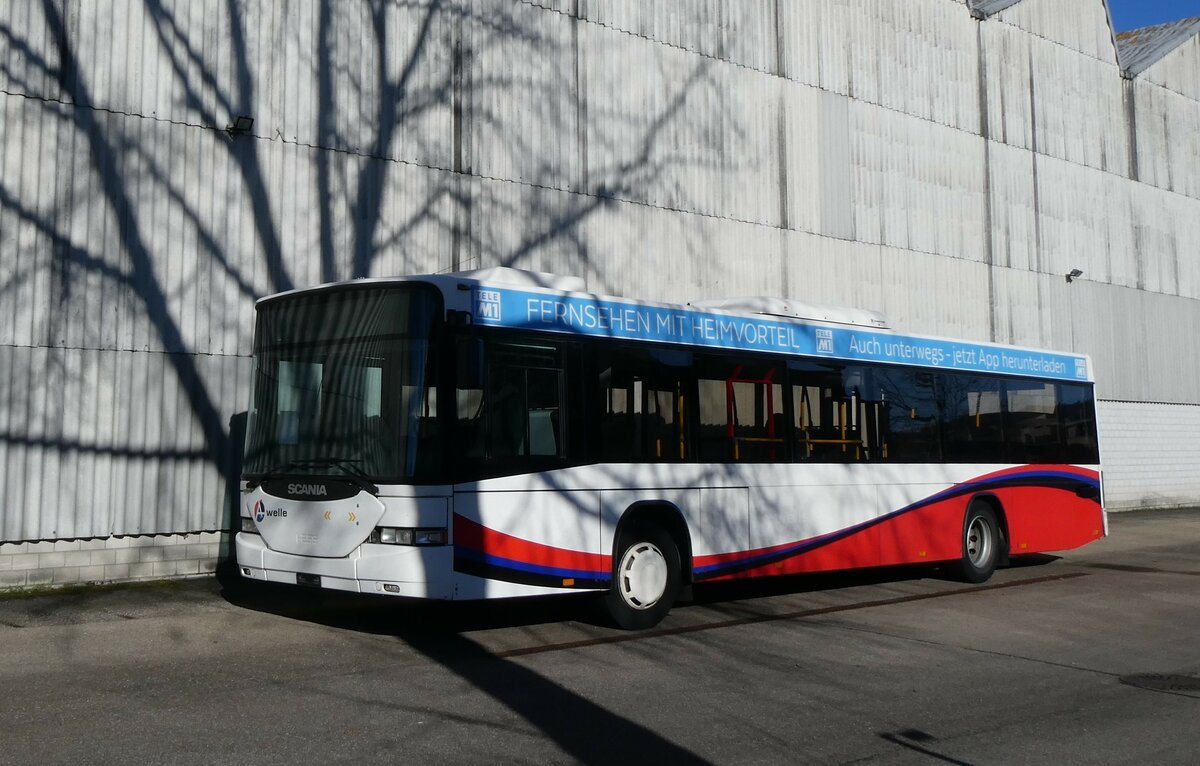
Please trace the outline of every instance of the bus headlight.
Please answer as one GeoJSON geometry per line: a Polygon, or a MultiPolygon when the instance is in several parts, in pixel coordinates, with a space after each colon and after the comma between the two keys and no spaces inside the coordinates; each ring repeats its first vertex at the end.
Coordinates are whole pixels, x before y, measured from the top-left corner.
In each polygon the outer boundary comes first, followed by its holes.
{"type": "Polygon", "coordinates": [[[446,528],[411,528],[377,527],[368,541],[381,544],[413,546],[435,546],[448,544],[448,536],[446,528]]]}
{"type": "Polygon", "coordinates": [[[249,517],[240,517],[241,525],[241,532],[259,534],[259,531],[253,518],[249,517]]]}

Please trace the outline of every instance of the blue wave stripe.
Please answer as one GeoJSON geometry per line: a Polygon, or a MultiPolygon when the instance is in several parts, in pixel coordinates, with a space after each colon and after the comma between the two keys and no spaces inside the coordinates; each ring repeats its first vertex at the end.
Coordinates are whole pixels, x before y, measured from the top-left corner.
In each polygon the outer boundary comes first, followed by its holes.
{"type": "Polygon", "coordinates": [[[477,550],[456,547],[455,556],[464,558],[498,568],[509,569],[542,576],[557,578],[570,578],[590,580],[611,580],[611,573],[607,570],[578,570],[552,567],[525,562],[492,555],[477,550]]]}
{"type": "Polygon", "coordinates": [[[705,576],[725,570],[729,570],[750,568],[776,560],[788,558],[845,538],[870,527],[884,522],[905,512],[909,509],[902,509],[838,531],[800,542],[788,547],[734,560],[717,563],[694,568],[695,574],[705,576]]]}
{"type": "Polygon", "coordinates": [[[963,494],[969,494],[1001,485],[1037,486],[1046,484],[1046,480],[1063,481],[1090,486],[1099,490],[1100,484],[1098,478],[1065,471],[1030,470],[1010,473],[961,483],[902,508],[850,527],[797,543],[785,548],[737,559],[693,568],[696,576],[709,577],[728,572],[754,568],[760,565],[792,557],[840,540],[902,515],[963,494]]]}
{"type": "Polygon", "coordinates": [[[986,479],[972,480],[953,486],[904,508],[900,511],[916,509],[951,497],[1000,485],[1016,483],[1031,486],[1043,485],[1047,479],[1084,484],[1099,490],[1100,484],[1097,478],[1064,471],[1033,470],[990,477],[986,479]]]}

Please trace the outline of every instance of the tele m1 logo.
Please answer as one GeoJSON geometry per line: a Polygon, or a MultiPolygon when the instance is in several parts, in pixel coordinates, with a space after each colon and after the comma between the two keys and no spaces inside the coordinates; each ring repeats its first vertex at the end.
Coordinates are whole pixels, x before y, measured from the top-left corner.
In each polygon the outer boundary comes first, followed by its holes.
{"type": "Polygon", "coordinates": [[[497,291],[480,289],[475,292],[475,318],[480,321],[491,322],[501,322],[502,315],[501,293],[497,291]]]}

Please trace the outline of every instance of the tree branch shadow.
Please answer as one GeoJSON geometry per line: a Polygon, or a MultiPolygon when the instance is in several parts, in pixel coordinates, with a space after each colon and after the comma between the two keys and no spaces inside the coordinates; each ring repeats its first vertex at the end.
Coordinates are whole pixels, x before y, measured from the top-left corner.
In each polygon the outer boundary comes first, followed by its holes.
{"type": "MultiPolygon", "coordinates": [[[[139,213],[124,186],[125,175],[116,150],[108,141],[92,109],[74,109],[74,124],[88,145],[88,157],[93,172],[100,181],[100,190],[115,219],[121,222],[119,237],[131,264],[129,275],[120,275],[140,301],[147,319],[153,326],[166,351],[184,351],[188,348],[179,327],[172,317],[166,296],[156,277],[154,258],[140,235],[139,213]]],[[[190,354],[168,352],[167,357],[203,436],[206,455],[217,465],[221,464],[230,447],[221,419],[190,354]]],[[[51,0],[43,0],[42,6],[64,72],[76,71],[77,66],[62,17],[51,0]]],[[[68,263],[85,270],[103,272],[104,265],[61,238],[68,263]]],[[[73,91],[83,103],[91,103],[86,83],[77,77],[73,91]]],[[[110,279],[118,276],[109,272],[110,279]]]]}
{"type": "Polygon", "coordinates": [[[497,658],[475,641],[460,634],[441,636],[415,634],[404,638],[406,644],[455,674],[529,722],[578,762],[588,764],[659,762],[675,764],[702,764],[707,762],[689,750],[665,738],[648,727],[616,713],[548,679],[517,660],[497,658]]]}
{"type": "MultiPolygon", "coordinates": [[[[701,63],[652,117],[644,133],[621,147],[622,160],[597,172],[594,184],[575,184],[506,110],[485,105],[519,97],[536,106],[566,81],[555,68],[568,53],[520,15],[553,13],[524,4],[492,14],[460,0],[378,1],[366,6],[368,23],[356,41],[368,48],[376,65],[369,71],[341,74],[333,40],[346,4],[321,3],[315,51],[305,51],[314,72],[318,109],[312,144],[284,137],[268,118],[258,117],[255,135],[226,138],[219,133],[234,118],[264,107],[258,61],[252,60],[247,3],[229,0],[219,4],[230,40],[225,63],[210,57],[177,5],[145,0],[148,37],[141,42],[164,62],[158,74],[176,102],[161,107],[188,115],[181,121],[122,104],[96,103],[90,61],[82,61],[64,0],[42,0],[39,8],[49,32],[44,50],[3,26],[0,38],[61,89],[61,101],[29,92],[30,103],[43,103],[42,120],[58,120],[77,148],[80,204],[90,204],[120,252],[111,256],[102,240],[84,245],[59,213],[45,214],[0,180],[0,209],[37,233],[53,253],[60,294],[87,288],[87,279],[118,287],[135,323],[147,323],[181,402],[178,411],[142,413],[148,419],[171,419],[181,433],[159,433],[156,443],[138,446],[126,432],[92,443],[55,433],[39,436],[5,429],[0,436],[5,449],[80,454],[159,466],[159,484],[172,464],[204,460],[226,484],[225,508],[212,510],[212,518],[233,524],[242,421],[228,419],[222,383],[205,379],[197,360],[218,353],[203,332],[194,335],[179,305],[229,288],[235,295],[237,315],[213,320],[241,323],[243,340],[250,332],[251,303],[264,288],[253,276],[261,268],[269,292],[294,289],[314,257],[322,280],[369,276],[392,254],[434,272],[449,262],[407,256],[430,231],[440,245],[456,239],[478,265],[529,265],[538,253],[554,247],[570,251],[585,274],[601,272],[583,229],[596,212],[638,200],[641,191],[680,163],[698,161],[663,149],[667,127],[687,120],[691,92],[705,82],[708,63],[701,63]],[[220,213],[206,215],[195,189],[176,176],[176,163],[200,161],[214,153],[231,168],[227,212],[246,202],[255,253],[247,255],[223,233],[220,213]],[[510,151],[529,177],[485,177],[459,153],[434,161],[425,158],[446,142],[442,136],[419,136],[420,147],[396,149],[403,132],[442,112],[449,115],[459,138],[510,151]],[[544,81],[478,71],[479,56],[501,54],[529,58],[554,74],[544,81]],[[284,150],[313,172],[315,189],[288,189],[268,171],[284,150]],[[287,204],[308,204],[297,218],[316,217],[320,253],[313,254],[283,220],[287,204]],[[349,101],[369,134],[361,145],[342,133],[335,105],[349,101]],[[160,146],[138,144],[136,130],[204,131],[200,140],[163,141],[160,146]],[[153,233],[165,230],[194,244],[188,253],[157,253],[153,233]],[[406,47],[392,36],[394,12],[414,12],[419,21],[406,47]],[[471,89],[473,109],[454,114],[456,89],[471,89]],[[482,217],[495,215],[518,233],[506,240],[482,217]],[[450,66],[436,57],[443,47],[454,49],[450,66]],[[397,180],[413,180],[418,193],[397,188],[397,180]],[[171,282],[164,261],[179,256],[171,282]],[[145,184],[154,200],[138,197],[138,184],[145,184]],[[395,197],[404,213],[396,215],[388,206],[395,197]]],[[[392,634],[529,721],[576,760],[593,763],[661,757],[684,763],[701,760],[647,728],[580,696],[511,659],[497,658],[459,631],[393,630],[392,634]]],[[[461,625],[529,620],[531,614],[562,619],[553,601],[532,605],[487,605],[461,625]]],[[[579,136],[575,110],[541,110],[545,132],[579,136]]],[[[87,351],[132,352],[95,323],[84,321],[87,351]]],[[[37,275],[15,273],[0,290],[14,290],[37,275]]],[[[554,13],[553,24],[585,24],[586,20],[554,13]]],[[[129,493],[161,492],[157,487],[130,487],[129,493]]],[[[591,609],[570,601],[579,616],[591,609]]],[[[203,303],[188,310],[212,311],[203,303]]]]}
{"type": "Polygon", "coordinates": [[[590,600],[580,595],[447,604],[401,600],[390,597],[306,591],[294,587],[254,583],[254,589],[232,576],[220,594],[234,605],[347,630],[391,637],[455,675],[522,718],[579,763],[602,764],[666,759],[671,763],[706,763],[703,759],[648,727],[582,696],[532,669],[526,660],[498,655],[467,634],[474,631],[514,629],[527,632],[539,624],[586,617],[594,613],[590,600]]]}

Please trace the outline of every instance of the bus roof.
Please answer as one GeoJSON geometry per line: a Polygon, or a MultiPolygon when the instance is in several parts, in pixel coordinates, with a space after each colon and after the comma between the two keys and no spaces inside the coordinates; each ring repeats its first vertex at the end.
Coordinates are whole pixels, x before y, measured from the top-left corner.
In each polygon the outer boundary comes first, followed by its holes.
{"type": "Polygon", "coordinates": [[[288,295],[362,284],[391,284],[416,281],[434,285],[443,293],[446,309],[468,314],[473,324],[590,337],[602,337],[720,349],[753,351],[847,361],[859,361],[1081,382],[1094,381],[1088,356],[984,342],[956,340],[895,332],[876,312],[828,307],[817,307],[781,298],[747,298],[697,302],[685,305],[650,302],[588,293],[583,279],[502,267],[444,274],[352,280],[261,298],[260,303],[288,295]]]}

